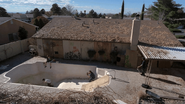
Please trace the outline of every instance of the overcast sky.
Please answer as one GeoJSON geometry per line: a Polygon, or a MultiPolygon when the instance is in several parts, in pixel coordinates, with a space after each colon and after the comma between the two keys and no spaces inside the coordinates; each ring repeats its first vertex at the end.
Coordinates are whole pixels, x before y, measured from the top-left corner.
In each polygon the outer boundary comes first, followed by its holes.
{"type": "MultiPolygon", "coordinates": [[[[122,2],[123,0],[5,0],[0,0],[0,6],[5,8],[7,11],[8,12],[25,12],[28,10],[34,10],[32,9],[37,8],[41,9],[43,8],[47,11],[49,11],[53,3],[57,3],[60,7],[62,7],[68,4],[72,5],[76,9],[79,11],[83,11],[86,10],[87,12],[92,9],[99,13],[119,13],[121,8],[122,2]]],[[[137,12],[141,12],[141,9],[144,2],[146,8],[153,4],[154,1],[158,1],[156,0],[125,0],[123,1],[125,1],[125,14],[128,12],[132,12],[130,13],[137,12]]],[[[185,7],[185,0],[173,0],[177,3],[182,4],[183,7],[185,7]]]]}

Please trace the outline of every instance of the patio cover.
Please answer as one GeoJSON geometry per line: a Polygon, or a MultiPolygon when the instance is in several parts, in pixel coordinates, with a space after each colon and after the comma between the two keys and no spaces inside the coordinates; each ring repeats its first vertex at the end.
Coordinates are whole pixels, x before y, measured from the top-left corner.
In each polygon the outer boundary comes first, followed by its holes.
{"type": "Polygon", "coordinates": [[[148,60],[168,60],[181,61],[185,61],[185,47],[172,47],[156,46],[138,45],[138,47],[141,52],[147,61],[148,60]]]}

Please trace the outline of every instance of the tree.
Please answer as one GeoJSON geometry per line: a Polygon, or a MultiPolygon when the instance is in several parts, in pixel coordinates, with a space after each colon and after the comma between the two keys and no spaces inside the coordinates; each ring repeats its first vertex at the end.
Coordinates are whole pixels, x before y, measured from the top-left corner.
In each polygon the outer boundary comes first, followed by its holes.
{"type": "Polygon", "coordinates": [[[155,4],[153,5],[148,8],[147,7],[147,12],[150,16],[152,19],[156,20],[163,21],[163,22],[171,31],[174,28],[178,27],[181,23],[181,21],[177,21],[174,19],[183,18],[184,14],[184,12],[179,12],[177,11],[184,9],[181,6],[181,4],[176,4],[175,1],[171,0],[156,0],[158,1],[153,3],[155,4]]]}
{"type": "Polygon", "coordinates": [[[41,29],[45,24],[43,22],[41,18],[39,20],[39,28],[41,29]]]}
{"type": "Polygon", "coordinates": [[[34,20],[34,25],[39,26],[39,22],[37,18],[34,20]]]}
{"type": "Polygon", "coordinates": [[[52,11],[53,15],[60,15],[61,13],[61,8],[57,5],[59,4],[54,3],[56,4],[53,4],[51,9],[50,10],[52,11]]]}
{"type": "Polygon", "coordinates": [[[131,12],[129,10],[126,14],[127,17],[131,17],[131,12]]]}
{"type": "Polygon", "coordinates": [[[136,17],[137,13],[134,13],[130,16],[132,17],[136,17]]]}
{"type": "Polygon", "coordinates": [[[77,10],[76,11],[75,16],[78,17],[79,17],[79,14],[77,10]]]}
{"type": "Polygon", "coordinates": [[[70,5],[66,5],[66,8],[69,14],[70,15],[75,14],[75,12],[74,7],[70,5]]]}
{"type": "Polygon", "coordinates": [[[32,19],[31,23],[39,27],[40,28],[41,28],[49,22],[49,20],[42,16],[38,16],[37,18],[33,19],[32,19]]]}
{"type": "Polygon", "coordinates": [[[104,13],[102,17],[103,18],[105,18],[106,14],[104,13]]]}
{"type": "Polygon", "coordinates": [[[82,17],[84,17],[84,14],[81,10],[79,16],[82,17]]]}
{"type": "Polygon", "coordinates": [[[98,16],[96,12],[92,9],[93,10],[89,11],[88,17],[91,18],[97,18],[98,16]]]}
{"type": "Polygon", "coordinates": [[[41,16],[41,14],[38,8],[35,8],[33,14],[34,18],[39,17],[37,16],[41,16]]]}
{"type": "Polygon", "coordinates": [[[10,17],[6,11],[7,10],[2,7],[0,7],[0,17],[10,17]]]}
{"type": "Polygon", "coordinates": [[[99,18],[103,16],[102,15],[101,12],[98,16],[99,18]]]}
{"type": "Polygon", "coordinates": [[[122,4],[121,15],[121,19],[123,19],[124,13],[124,0],[123,0],[122,4]]]}
{"type": "Polygon", "coordinates": [[[64,15],[69,15],[69,13],[66,7],[63,7],[61,10],[61,14],[64,15]]]}
{"type": "Polygon", "coordinates": [[[142,21],[144,17],[144,13],[145,5],[144,3],[142,8],[141,15],[141,19],[142,21]]]}
{"type": "Polygon", "coordinates": [[[28,31],[26,30],[24,29],[26,28],[20,27],[19,26],[19,31],[18,29],[20,39],[22,40],[27,38],[28,31]]]}
{"type": "Polygon", "coordinates": [[[42,13],[40,14],[45,14],[45,10],[43,9],[42,8],[40,12],[42,13]]]}

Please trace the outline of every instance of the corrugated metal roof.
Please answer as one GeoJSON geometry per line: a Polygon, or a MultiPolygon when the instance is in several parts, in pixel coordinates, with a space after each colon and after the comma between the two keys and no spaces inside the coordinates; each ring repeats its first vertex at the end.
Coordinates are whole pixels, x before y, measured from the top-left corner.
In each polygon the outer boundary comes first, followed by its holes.
{"type": "Polygon", "coordinates": [[[170,47],[154,46],[150,46],[138,45],[138,47],[141,52],[145,58],[145,59],[152,60],[179,60],[184,61],[185,59],[185,47],[170,47]]]}

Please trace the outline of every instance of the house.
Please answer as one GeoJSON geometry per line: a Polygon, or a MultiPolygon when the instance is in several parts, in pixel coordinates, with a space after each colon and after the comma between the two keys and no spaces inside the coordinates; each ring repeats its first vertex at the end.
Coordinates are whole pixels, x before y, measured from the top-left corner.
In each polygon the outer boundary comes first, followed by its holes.
{"type": "Polygon", "coordinates": [[[33,14],[25,14],[29,21],[30,23],[34,17],[33,18],[33,14]]]}
{"type": "Polygon", "coordinates": [[[0,44],[4,44],[14,41],[19,40],[18,35],[19,26],[20,27],[26,28],[24,29],[28,31],[28,38],[32,36],[32,35],[36,33],[37,29],[37,26],[24,22],[20,20],[9,17],[0,17],[0,44]]]}
{"type": "Polygon", "coordinates": [[[115,51],[115,50],[119,52],[118,56],[121,61],[117,63],[122,66],[129,67],[137,67],[137,65],[141,64],[142,55],[137,46],[140,45],[166,46],[177,47],[182,47],[182,45],[176,38],[162,22],[155,21],[141,20],[136,19],[132,20],[128,19],[106,19],[84,18],[71,18],[73,17],[64,18],[56,17],[35,34],[34,33],[33,37],[37,42],[37,49],[40,56],[44,56],[49,55],[53,57],[59,58],[70,59],[79,59],[88,60],[89,58],[88,54],[88,50],[95,50],[96,54],[94,55],[93,60],[104,61],[115,61],[110,56],[111,52],[115,51]],[[106,52],[101,56],[98,51],[103,50],[106,52]]]}

